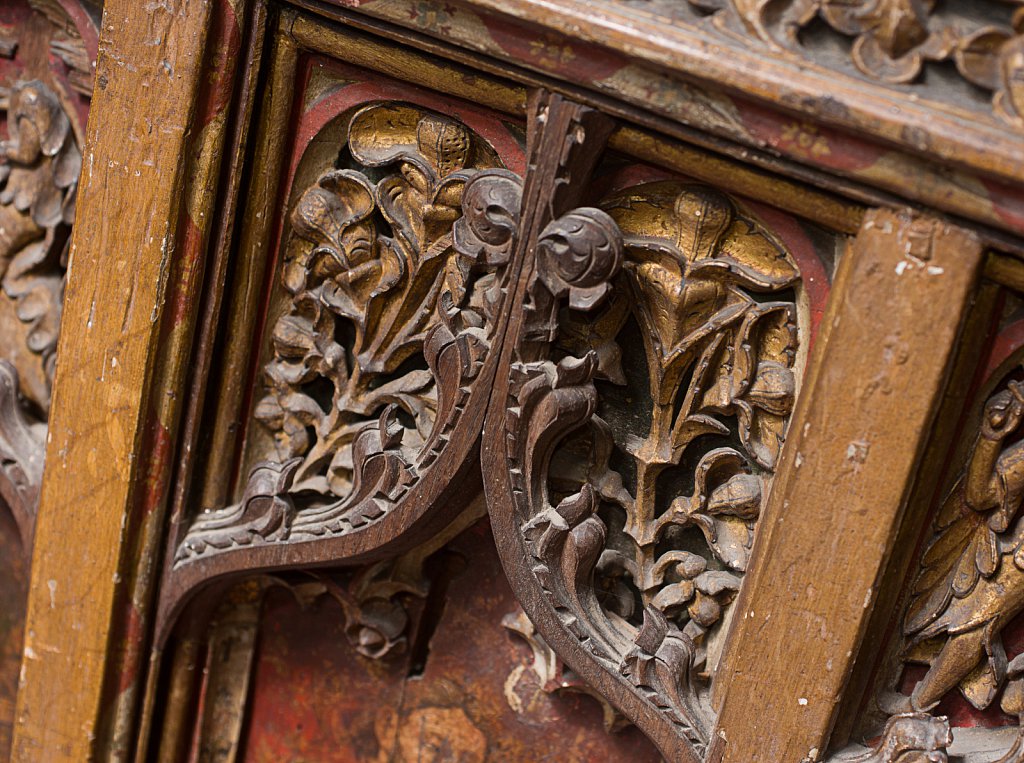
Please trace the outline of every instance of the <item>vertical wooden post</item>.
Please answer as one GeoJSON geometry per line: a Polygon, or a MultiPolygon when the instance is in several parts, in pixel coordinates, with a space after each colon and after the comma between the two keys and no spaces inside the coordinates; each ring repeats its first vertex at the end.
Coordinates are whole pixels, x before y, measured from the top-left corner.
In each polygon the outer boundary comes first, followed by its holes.
{"type": "Polygon", "coordinates": [[[785,453],[767,505],[718,680],[719,718],[709,760],[736,763],[817,760],[824,752],[878,589],[933,422],[949,376],[956,343],[973,297],[983,259],[981,245],[975,235],[931,218],[881,210],[868,213],[853,245],[840,264],[820,337],[790,430],[785,453]]]}
{"type": "MultiPolygon", "coordinates": [[[[135,572],[133,557],[147,492],[161,492],[153,464],[173,459],[173,436],[154,412],[156,395],[173,396],[178,390],[164,387],[163,337],[184,321],[194,294],[179,295],[177,305],[168,303],[173,279],[179,276],[183,245],[179,224],[191,162],[185,161],[192,142],[212,5],[209,0],[177,0],[156,4],[108,0],[102,22],[93,108],[87,132],[49,428],[45,474],[40,501],[20,689],[17,702],[12,759],[19,761],[84,761],[95,757],[103,704],[111,695],[109,663],[116,648],[112,634],[120,631],[127,607],[138,613],[125,589],[135,572]]],[[[127,618],[126,642],[144,637],[138,615],[127,618]]]]}

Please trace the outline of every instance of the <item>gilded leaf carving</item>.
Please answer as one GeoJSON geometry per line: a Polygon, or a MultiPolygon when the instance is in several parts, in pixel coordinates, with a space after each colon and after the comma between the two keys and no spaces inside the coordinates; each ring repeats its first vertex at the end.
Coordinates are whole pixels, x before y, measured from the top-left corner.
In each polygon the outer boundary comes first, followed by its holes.
{"type": "MultiPolygon", "coordinates": [[[[663,712],[699,753],[708,742],[712,719],[706,696],[717,660],[724,621],[745,573],[763,497],[776,465],[797,390],[794,369],[799,338],[795,292],[801,276],[791,255],[761,223],[729,198],[709,188],[667,181],[633,187],[604,199],[599,205],[621,240],[621,266],[601,234],[569,236],[557,255],[563,272],[600,274],[602,288],[573,300],[574,291],[552,283],[550,262],[538,269],[528,311],[535,323],[525,336],[552,342],[546,358],[531,344],[520,344],[519,360],[513,363],[506,431],[511,483],[533,572],[564,626],[596,661],[663,712]],[[554,312],[543,306],[558,297],[564,305],[554,312]]],[[[538,263],[546,256],[538,245],[538,263]]]]}
{"type": "Polygon", "coordinates": [[[462,123],[406,104],[382,103],[364,107],[351,117],[342,153],[349,158],[325,172],[300,194],[292,210],[280,282],[285,298],[271,329],[269,355],[263,367],[266,390],[253,411],[273,444],[265,462],[254,466],[241,503],[199,516],[178,552],[178,561],[257,542],[276,542],[344,534],[365,527],[386,515],[435,461],[458,422],[472,384],[489,349],[498,289],[497,270],[504,265],[513,222],[493,218],[492,201],[471,183],[488,169],[503,184],[520,182],[500,167],[494,152],[462,123]]]}

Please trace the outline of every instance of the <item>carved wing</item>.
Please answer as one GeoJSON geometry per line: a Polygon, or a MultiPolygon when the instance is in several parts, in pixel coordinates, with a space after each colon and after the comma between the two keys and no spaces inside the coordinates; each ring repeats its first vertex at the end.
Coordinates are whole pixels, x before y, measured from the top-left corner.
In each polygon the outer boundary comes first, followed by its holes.
{"type": "Polygon", "coordinates": [[[967,622],[952,622],[944,616],[954,598],[962,599],[973,592],[980,577],[992,575],[999,562],[998,539],[987,523],[983,514],[972,510],[967,504],[964,495],[964,478],[960,477],[944,502],[935,520],[936,534],[922,556],[921,569],[912,589],[912,597],[904,625],[904,632],[916,644],[945,631],[958,631],[968,626],[967,622]]]}
{"type": "Polygon", "coordinates": [[[1019,558],[1024,522],[1017,517],[1022,497],[1020,471],[1023,448],[1009,439],[1019,424],[1022,411],[1021,388],[1011,380],[1008,387],[989,398],[981,429],[963,473],[946,498],[934,522],[935,536],[925,551],[903,625],[907,643],[905,659],[930,665],[927,674],[915,687],[911,700],[915,709],[928,709],[957,684],[966,698],[978,709],[989,707],[1006,680],[1008,663],[1001,637],[1002,628],[1024,608],[1024,575],[1019,558]]]}

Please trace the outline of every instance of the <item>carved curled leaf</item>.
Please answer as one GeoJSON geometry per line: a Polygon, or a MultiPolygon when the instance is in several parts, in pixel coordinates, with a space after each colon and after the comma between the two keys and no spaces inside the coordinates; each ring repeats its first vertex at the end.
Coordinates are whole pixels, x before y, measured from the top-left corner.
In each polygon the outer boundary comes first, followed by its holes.
{"type": "Polygon", "coordinates": [[[623,249],[621,233],[609,215],[601,210],[592,208],[579,208],[549,223],[541,233],[537,243],[537,253],[539,276],[553,296],[560,297],[567,294],[570,307],[580,310],[589,310],[601,302],[611,288],[610,282],[621,266],[623,249]]]}
{"type": "Polygon", "coordinates": [[[296,458],[283,463],[265,462],[257,465],[251,472],[241,500],[238,504],[203,514],[192,527],[188,537],[177,551],[176,563],[195,555],[201,554],[209,548],[222,549],[234,545],[247,545],[255,541],[270,541],[288,537],[295,509],[287,494],[301,461],[296,458]]]}
{"type": "MultiPolygon", "coordinates": [[[[81,156],[69,120],[57,95],[40,81],[17,82],[10,91],[7,105],[8,140],[0,142],[0,273],[4,294],[14,302],[16,315],[28,326],[26,339],[29,350],[41,358],[39,370],[23,367],[22,383],[25,396],[45,411],[48,407],[63,292],[69,224],[73,218],[81,156]]],[[[19,354],[13,347],[7,357],[19,354]]]]}
{"type": "MultiPolygon", "coordinates": [[[[302,195],[292,215],[292,222],[295,233],[319,246],[309,254],[309,260],[322,252],[330,257],[330,261],[320,263],[322,277],[338,274],[343,271],[352,271],[367,262],[373,254],[372,242],[368,236],[353,236],[351,232],[355,226],[368,220],[374,210],[374,191],[368,180],[360,173],[349,170],[333,170],[327,172],[318,179],[317,183],[302,195]]],[[[299,291],[304,284],[295,284],[294,292],[299,291]]]]}
{"type": "Polygon", "coordinates": [[[455,245],[458,250],[484,263],[493,264],[504,264],[508,260],[513,235],[518,228],[522,189],[521,180],[508,170],[495,169],[479,173],[468,182],[464,190],[462,202],[463,216],[455,223],[453,232],[455,245]]]}
{"type": "Polygon", "coordinates": [[[524,715],[529,713],[535,703],[521,699],[521,692],[532,690],[533,681],[541,691],[550,694],[559,694],[571,692],[590,696],[600,704],[602,710],[604,729],[609,732],[619,731],[628,725],[627,719],[609,703],[607,699],[581,679],[567,667],[536,630],[521,608],[502,617],[502,625],[525,641],[532,651],[532,660],[529,664],[515,667],[506,679],[505,692],[510,705],[517,714],[524,715]]]}
{"type": "Polygon", "coordinates": [[[856,37],[852,51],[854,62],[865,73],[890,82],[907,82],[918,75],[923,61],[922,53],[917,49],[929,38],[928,21],[934,5],[934,0],[875,0],[854,5],[837,0],[823,0],[821,12],[824,19],[840,32],[856,37]]]}
{"type": "Polygon", "coordinates": [[[695,744],[698,753],[702,752],[708,741],[710,719],[697,694],[696,681],[696,647],[690,638],[669,624],[663,613],[649,606],[644,612],[643,624],[636,636],[633,649],[621,660],[620,671],[655,702],[671,713],[677,723],[684,727],[684,732],[695,744]]]}

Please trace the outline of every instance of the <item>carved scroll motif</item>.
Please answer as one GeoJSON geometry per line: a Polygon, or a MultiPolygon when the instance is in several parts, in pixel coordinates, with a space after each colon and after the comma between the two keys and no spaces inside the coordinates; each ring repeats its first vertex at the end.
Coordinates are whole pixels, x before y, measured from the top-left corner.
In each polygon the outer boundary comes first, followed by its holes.
{"type": "MultiPolygon", "coordinates": [[[[1024,444],[1018,439],[1024,414],[1024,384],[1010,378],[986,402],[976,438],[963,471],[943,503],[935,521],[935,535],[924,553],[903,625],[907,643],[904,660],[926,665],[928,670],[905,701],[914,711],[930,710],[950,691],[958,688],[966,700],[981,711],[999,701],[1003,712],[1019,718],[1024,710],[1024,680],[1024,654],[1008,659],[1001,633],[1024,609],[1024,519],[1019,515],[1024,492],[1024,444]]],[[[1004,761],[1024,760],[1019,740],[1004,761]]]]}
{"type": "Polygon", "coordinates": [[[41,81],[19,82],[4,95],[9,139],[0,143],[0,289],[0,324],[4,327],[0,366],[0,465],[7,480],[0,490],[14,513],[26,548],[32,535],[45,446],[46,415],[49,408],[69,237],[82,158],[68,117],[55,93],[41,81]]]}
{"type": "Polygon", "coordinates": [[[688,0],[699,12],[715,14],[715,24],[732,34],[758,39],[778,51],[787,50],[812,59],[815,55],[809,39],[820,35],[811,22],[821,22],[850,41],[849,56],[857,70],[870,78],[900,84],[917,81],[926,62],[950,62],[964,81],[990,94],[994,113],[1006,121],[1024,128],[1024,9],[1011,2],[1002,5],[984,2],[985,13],[979,13],[970,2],[953,2],[941,13],[936,0],[786,0],[779,2],[763,0],[688,0]]]}
{"type": "MultiPolygon", "coordinates": [[[[794,260],[763,226],[726,196],[707,188],[661,181],[635,187],[603,201],[600,231],[566,227],[550,248],[540,242],[519,342],[511,368],[504,430],[488,445],[506,458],[509,494],[488,495],[493,518],[500,525],[502,506],[511,501],[530,573],[561,627],[592,662],[659,711],[693,753],[703,754],[713,719],[706,696],[721,647],[722,625],[745,572],[763,496],[775,468],[795,394],[794,364],[799,337],[793,290],[800,278],[794,260]]],[[[543,633],[563,656],[569,649],[557,632],[543,633]]]]}
{"type": "Polygon", "coordinates": [[[302,194],[293,210],[280,283],[287,298],[271,330],[271,352],[264,366],[265,391],[254,413],[272,439],[270,460],[253,467],[240,503],[199,516],[177,552],[177,564],[252,544],[281,543],[345,535],[368,527],[393,511],[434,464],[455,432],[490,346],[503,268],[514,223],[507,207],[517,211],[516,176],[502,169],[489,170],[490,187],[472,186],[484,169],[499,164],[492,150],[460,123],[410,106],[383,103],[363,108],[351,120],[343,151],[349,158],[326,172],[302,194]]]}

